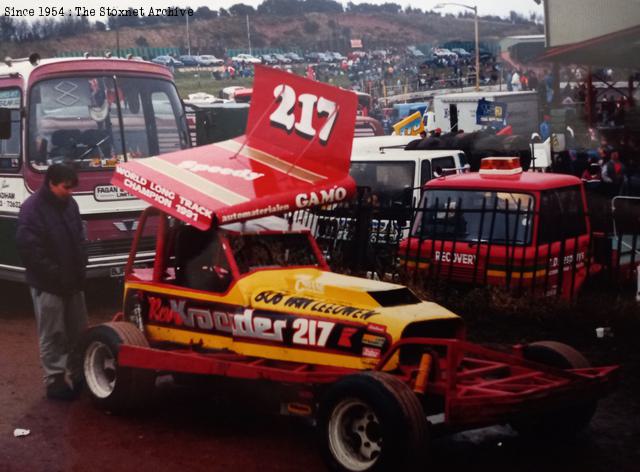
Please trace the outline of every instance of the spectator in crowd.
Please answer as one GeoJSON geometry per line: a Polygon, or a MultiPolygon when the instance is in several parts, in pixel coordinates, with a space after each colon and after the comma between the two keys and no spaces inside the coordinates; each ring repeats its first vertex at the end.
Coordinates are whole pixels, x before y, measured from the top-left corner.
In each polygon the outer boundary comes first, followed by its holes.
{"type": "Polygon", "coordinates": [[[601,168],[598,162],[597,158],[589,157],[587,166],[583,172],[581,179],[586,182],[601,182],[602,180],[601,168]]]}
{"type": "Polygon", "coordinates": [[[541,139],[543,142],[545,141],[550,137],[551,133],[550,120],[550,116],[548,115],[544,115],[543,120],[540,124],[539,128],[541,139]]]}
{"type": "Polygon", "coordinates": [[[511,87],[513,91],[521,91],[522,89],[522,85],[520,79],[520,75],[518,71],[514,71],[514,72],[511,78],[511,87]]]}
{"type": "Polygon", "coordinates": [[[536,72],[532,70],[529,70],[527,75],[528,77],[528,90],[530,90],[537,91],[539,83],[536,72]]]}
{"type": "Polygon", "coordinates": [[[554,80],[552,74],[547,70],[545,70],[544,81],[545,88],[546,94],[546,103],[551,104],[553,100],[554,80]]]}
{"type": "Polygon", "coordinates": [[[512,84],[512,80],[513,72],[509,71],[505,71],[504,79],[507,86],[507,90],[509,91],[513,91],[512,84]]]}
{"type": "Polygon", "coordinates": [[[620,159],[620,152],[614,149],[610,154],[610,158],[602,168],[602,179],[607,185],[610,196],[615,196],[620,194],[624,183],[625,169],[623,164],[620,159]]]}
{"type": "Polygon", "coordinates": [[[529,90],[528,78],[526,74],[522,73],[520,76],[521,91],[522,90],[524,91],[529,90]]]}

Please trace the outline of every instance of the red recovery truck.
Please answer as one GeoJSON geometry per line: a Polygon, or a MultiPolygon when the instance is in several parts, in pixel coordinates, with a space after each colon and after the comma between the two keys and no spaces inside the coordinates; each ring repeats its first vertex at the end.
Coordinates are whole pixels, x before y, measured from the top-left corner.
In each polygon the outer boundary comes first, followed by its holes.
{"type": "Polygon", "coordinates": [[[80,351],[87,388],[97,405],[114,410],[145,404],[157,374],[216,376],[265,384],[278,395],[280,412],[307,417],[317,421],[327,462],[331,469],[345,471],[408,470],[423,462],[428,434],[504,423],[541,435],[564,434],[586,427],[600,397],[609,389],[616,367],[591,367],[583,355],[556,341],[517,346],[507,352],[491,350],[466,341],[462,319],[435,303],[422,301],[404,286],[332,273],[308,229],[269,215],[340,201],[356,190],[348,171],[357,98],[350,92],[257,65],[247,136],[190,150],[119,164],[112,183],[152,204],[141,217],[125,276],[124,310],[112,321],[88,329],[80,351]],[[135,255],[143,238],[156,236],[156,258],[151,267],[135,263],[135,255]]]}
{"type": "MultiPolygon", "coordinates": [[[[577,294],[587,277],[601,269],[602,265],[594,261],[593,236],[585,191],[581,179],[562,174],[523,172],[518,158],[496,157],[483,159],[479,173],[446,176],[429,181],[426,185],[408,238],[400,243],[399,254],[407,268],[446,281],[498,286],[569,298],[577,294]]],[[[633,270],[632,263],[637,257],[616,257],[617,243],[604,240],[604,234],[601,239],[613,249],[614,254],[608,255],[619,264],[627,264],[628,273],[633,270]]]]}

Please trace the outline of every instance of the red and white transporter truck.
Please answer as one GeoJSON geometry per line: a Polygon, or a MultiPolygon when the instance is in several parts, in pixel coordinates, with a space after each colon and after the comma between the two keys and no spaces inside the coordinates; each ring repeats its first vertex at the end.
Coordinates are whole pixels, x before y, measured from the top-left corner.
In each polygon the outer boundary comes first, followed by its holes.
{"type": "MultiPolygon", "coordinates": [[[[28,59],[7,59],[0,66],[0,116],[5,118],[0,120],[0,246],[0,280],[24,281],[24,268],[15,247],[15,233],[19,209],[23,201],[42,185],[47,167],[53,163],[68,162],[75,166],[79,175],[79,185],[75,192],[86,231],[89,278],[122,274],[139,215],[147,204],[110,184],[116,164],[184,149],[190,146],[184,111],[171,74],[166,67],[144,61],[99,57],[41,59],[34,53],[28,59]]],[[[148,252],[139,255],[147,260],[153,259],[153,241],[146,241],[148,252]]]]}
{"type": "Polygon", "coordinates": [[[194,149],[118,165],[113,183],[152,204],[142,215],[125,274],[124,310],[112,321],[88,329],[80,350],[88,391],[99,407],[125,409],[145,403],[158,373],[195,374],[266,382],[281,394],[281,412],[314,418],[322,434],[322,446],[330,468],[345,471],[408,470],[425,460],[427,437],[437,431],[451,431],[509,422],[521,430],[543,434],[566,434],[587,426],[600,397],[609,389],[616,367],[591,367],[583,356],[563,343],[545,342],[516,346],[509,352],[491,350],[466,341],[462,319],[441,306],[420,300],[404,286],[332,273],[308,230],[270,215],[342,200],[355,190],[348,172],[356,103],[353,93],[257,65],[248,136],[194,149]],[[156,258],[151,268],[134,264],[139,242],[150,233],[156,234],[156,258]]]}

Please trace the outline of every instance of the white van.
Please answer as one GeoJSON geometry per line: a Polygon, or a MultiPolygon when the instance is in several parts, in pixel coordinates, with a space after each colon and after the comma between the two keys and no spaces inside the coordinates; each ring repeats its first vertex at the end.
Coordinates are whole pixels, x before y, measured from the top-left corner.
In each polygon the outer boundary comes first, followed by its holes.
{"type": "Polygon", "coordinates": [[[421,189],[426,182],[445,173],[463,173],[466,169],[467,160],[464,152],[456,150],[405,150],[404,147],[417,137],[413,136],[377,136],[375,137],[355,138],[353,142],[350,173],[358,186],[371,188],[374,206],[387,207],[398,205],[414,205],[419,201],[421,189]],[[412,201],[408,201],[408,195],[412,195],[412,201]],[[411,193],[406,189],[412,189],[411,193]]]}
{"type": "MultiPolygon", "coordinates": [[[[375,136],[371,137],[354,138],[352,150],[350,173],[358,186],[370,189],[369,201],[373,210],[369,231],[369,242],[375,244],[396,244],[404,237],[408,237],[410,212],[403,211],[411,207],[415,207],[420,200],[422,186],[434,177],[448,173],[460,173],[466,170],[466,156],[462,151],[452,150],[404,150],[405,146],[417,137],[413,136],[375,136]]],[[[321,243],[331,241],[328,246],[334,246],[341,241],[352,240],[355,234],[355,214],[346,213],[338,209],[321,208],[308,211],[297,212],[294,216],[294,221],[306,225],[321,243]]],[[[330,257],[330,252],[326,252],[325,256],[330,257]]]]}

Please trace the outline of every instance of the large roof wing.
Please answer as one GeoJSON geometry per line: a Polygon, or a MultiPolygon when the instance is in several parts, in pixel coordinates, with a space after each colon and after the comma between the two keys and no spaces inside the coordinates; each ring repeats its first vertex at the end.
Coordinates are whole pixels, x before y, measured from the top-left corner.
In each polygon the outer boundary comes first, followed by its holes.
{"type": "Polygon", "coordinates": [[[117,166],[111,183],[199,229],[206,229],[215,221],[227,223],[340,201],[354,191],[355,184],[348,174],[357,103],[355,93],[266,67],[256,66],[253,96],[247,126],[247,135],[217,143],[149,158],[132,160],[117,166]]]}

